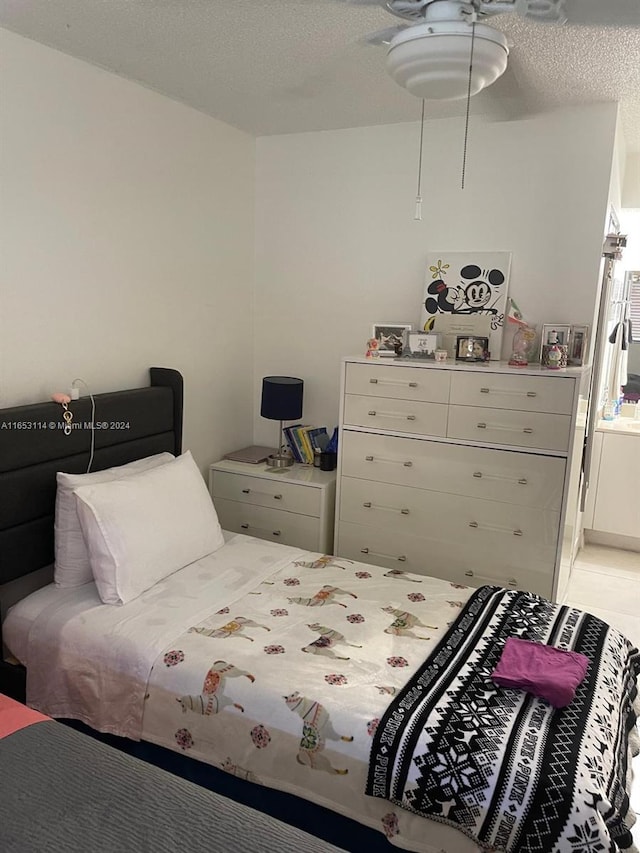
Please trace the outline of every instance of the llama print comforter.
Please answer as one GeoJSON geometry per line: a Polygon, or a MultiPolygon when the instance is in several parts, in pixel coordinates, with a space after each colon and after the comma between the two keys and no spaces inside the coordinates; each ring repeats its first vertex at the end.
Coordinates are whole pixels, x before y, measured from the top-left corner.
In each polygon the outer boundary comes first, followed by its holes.
{"type": "Polygon", "coordinates": [[[444,581],[287,548],[292,556],[285,566],[256,584],[252,590],[232,600],[211,603],[210,613],[173,639],[157,658],[150,675],[144,705],[142,739],[185,753],[247,780],[296,794],[375,828],[400,847],[425,853],[476,853],[478,846],[459,832],[364,795],[373,734],[389,702],[437,645],[473,590],[444,581]]]}
{"type": "Polygon", "coordinates": [[[620,634],[592,615],[551,603],[533,594],[485,586],[474,593],[436,650],[391,702],[374,736],[367,793],[388,800],[410,811],[456,826],[491,850],[525,853],[529,851],[588,853],[633,849],[626,777],[630,769],[628,734],[636,722],[637,677],[640,673],[640,654],[620,634]],[[522,690],[497,688],[491,678],[507,638],[516,636],[584,654],[590,664],[570,703],[560,710],[522,690]]]}

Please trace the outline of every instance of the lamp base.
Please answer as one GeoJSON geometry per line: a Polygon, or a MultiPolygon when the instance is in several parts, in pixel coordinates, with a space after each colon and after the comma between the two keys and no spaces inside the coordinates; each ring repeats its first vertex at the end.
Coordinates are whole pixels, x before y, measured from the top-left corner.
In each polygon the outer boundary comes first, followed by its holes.
{"type": "Polygon", "coordinates": [[[284,453],[279,453],[268,456],[266,461],[268,466],[276,468],[283,468],[292,466],[294,464],[294,460],[291,455],[284,453]]]}

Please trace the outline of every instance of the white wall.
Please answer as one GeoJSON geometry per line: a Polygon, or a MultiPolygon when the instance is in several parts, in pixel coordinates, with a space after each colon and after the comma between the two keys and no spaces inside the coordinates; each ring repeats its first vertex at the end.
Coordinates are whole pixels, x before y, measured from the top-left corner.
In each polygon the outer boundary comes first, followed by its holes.
{"type": "MultiPolygon", "coordinates": [[[[337,422],[339,365],[342,355],[363,354],[373,321],[418,322],[423,295],[425,252],[433,250],[512,250],[511,292],[529,322],[591,323],[594,312],[612,163],[617,112],[616,104],[599,104],[514,122],[484,123],[471,120],[466,188],[460,190],[463,132],[462,119],[432,121],[426,127],[423,178],[423,222],[414,222],[419,125],[409,124],[260,138],[257,142],[256,185],[256,399],[259,394],[260,377],[269,373],[293,374],[305,380],[304,422],[333,424],[337,422]]],[[[254,439],[268,441],[275,427],[256,414],[254,439]]],[[[504,337],[507,357],[509,336],[504,337]]]]}
{"type": "Polygon", "coordinates": [[[177,367],[185,377],[185,447],[191,448],[201,467],[251,439],[253,395],[250,322],[252,316],[255,140],[240,131],[116,76],[8,32],[0,31],[3,61],[0,123],[2,128],[0,237],[2,248],[0,287],[0,406],[47,400],[52,391],[67,389],[73,377],[83,377],[94,393],[148,384],[148,366],[177,367]]]}

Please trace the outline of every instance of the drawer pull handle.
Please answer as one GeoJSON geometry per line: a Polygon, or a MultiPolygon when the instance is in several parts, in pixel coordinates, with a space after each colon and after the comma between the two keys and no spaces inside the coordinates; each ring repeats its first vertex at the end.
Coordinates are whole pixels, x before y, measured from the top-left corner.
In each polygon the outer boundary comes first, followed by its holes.
{"type": "MultiPolygon", "coordinates": [[[[518,583],[516,579],[512,578],[507,581],[507,585],[510,587],[517,587],[518,583]]],[[[474,577],[474,572],[471,570],[469,570],[465,572],[465,576],[468,577],[474,577]]],[[[492,580],[488,578],[487,578],[487,580],[492,580]]]]}
{"type": "Polygon", "coordinates": [[[382,558],[396,560],[402,562],[406,562],[407,560],[406,556],[402,555],[398,556],[386,554],[378,552],[372,551],[367,547],[360,549],[360,553],[368,555],[380,557],[382,558]]]}
{"type": "Polygon", "coordinates": [[[404,515],[409,515],[411,511],[407,508],[400,508],[381,505],[374,505],[371,501],[363,502],[363,508],[371,508],[384,511],[394,512],[398,512],[404,515]]]}
{"type": "Polygon", "coordinates": [[[479,390],[483,394],[491,394],[489,393],[516,396],[525,396],[529,398],[533,398],[537,397],[537,392],[529,391],[525,392],[523,391],[484,387],[479,390]]]}
{"type": "Polygon", "coordinates": [[[375,410],[369,410],[368,413],[369,416],[374,417],[378,415],[378,414],[384,417],[391,418],[403,419],[412,420],[416,420],[416,415],[407,415],[403,413],[393,412],[380,412],[380,413],[375,410]]]}
{"type": "MultiPolygon", "coordinates": [[[[272,530],[268,528],[263,528],[255,526],[252,529],[260,531],[267,532],[274,536],[280,536],[282,531],[278,530],[272,530]]],[[[241,523],[241,528],[247,530],[252,526],[248,523],[241,523]]]]}
{"type": "Polygon", "coordinates": [[[527,485],[528,482],[526,478],[513,478],[500,475],[488,474],[478,471],[473,473],[473,477],[480,479],[485,478],[485,479],[501,481],[515,483],[522,485],[527,485]]]}
{"type": "Polygon", "coordinates": [[[380,457],[375,457],[372,455],[365,456],[365,461],[371,462],[375,461],[383,463],[401,464],[405,467],[412,467],[413,463],[412,461],[404,461],[397,459],[392,459],[380,457]]]}
{"type": "Polygon", "coordinates": [[[481,529],[496,532],[510,534],[520,537],[524,535],[522,529],[513,529],[496,525],[480,524],[476,521],[470,521],[468,527],[475,529],[481,529]]]}
{"type": "Polygon", "coordinates": [[[384,380],[380,380],[375,378],[370,378],[369,381],[372,384],[381,384],[401,386],[405,386],[413,388],[417,387],[418,383],[413,381],[407,382],[395,380],[388,379],[384,380]]]}
{"type": "MultiPolygon", "coordinates": [[[[282,500],[282,494],[278,494],[272,495],[270,493],[264,492],[255,491],[254,494],[259,495],[264,495],[268,497],[272,497],[276,500],[282,500]]],[[[242,489],[242,493],[248,495],[253,491],[249,488],[242,489]]]]}
{"type": "Polygon", "coordinates": [[[519,427],[501,424],[489,424],[480,422],[476,424],[478,429],[489,429],[497,431],[512,432],[518,433],[533,434],[534,430],[528,427],[523,428],[519,427]]]}

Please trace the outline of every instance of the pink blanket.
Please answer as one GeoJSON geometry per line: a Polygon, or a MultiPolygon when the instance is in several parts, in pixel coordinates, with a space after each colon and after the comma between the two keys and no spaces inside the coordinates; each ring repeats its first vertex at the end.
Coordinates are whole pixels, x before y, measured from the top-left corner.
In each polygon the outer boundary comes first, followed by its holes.
{"type": "Polygon", "coordinates": [[[589,662],[588,658],[583,654],[509,636],[505,643],[501,658],[491,676],[493,681],[499,686],[524,690],[544,699],[557,708],[563,708],[573,700],[577,688],[585,676],[589,662]]]}
{"type": "Polygon", "coordinates": [[[10,698],[0,694],[0,739],[34,723],[48,720],[50,718],[19,703],[10,698]]]}

